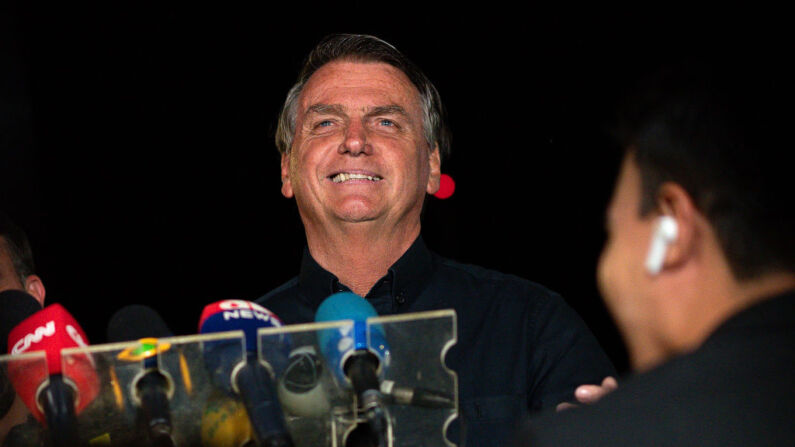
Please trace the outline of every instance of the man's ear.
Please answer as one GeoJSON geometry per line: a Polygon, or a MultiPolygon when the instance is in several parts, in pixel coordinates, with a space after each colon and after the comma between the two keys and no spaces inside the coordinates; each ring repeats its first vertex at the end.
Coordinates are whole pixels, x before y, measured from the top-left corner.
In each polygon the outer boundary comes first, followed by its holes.
{"type": "Polygon", "coordinates": [[[441,160],[439,147],[437,143],[430,153],[428,162],[429,164],[429,175],[426,190],[428,194],[434,194],[439,190],[441,173],[441,160]]]}
{"type": "Polygon", "coordinates": [[[45,299],[46,291],[42,281],[39,276],[35,275],[30,275],[25,278],[25,291],[31,295],[39,302],[43,308],[45,299]]]}
{"type": "Polygon", "coordinates": [[[290,176],[290,152],[286,152],[281,154],[281,180],[282,184],[281,189],[282,194],[287,198],[292,198],[294,194],[293,193],[290,176]]]}
{"type": "Polygon", "coordinates": [[[696,251],[698,239],[698,221],[699,213],[691,197],[681,185],[673,182],[666,182],[660,186],[657,197],[657,205],[661,214],[674,218],[676,225],[676,237],[668,245],[662,266],[663,270],[667,268],[675,268],[685,264],[696,251]]]}

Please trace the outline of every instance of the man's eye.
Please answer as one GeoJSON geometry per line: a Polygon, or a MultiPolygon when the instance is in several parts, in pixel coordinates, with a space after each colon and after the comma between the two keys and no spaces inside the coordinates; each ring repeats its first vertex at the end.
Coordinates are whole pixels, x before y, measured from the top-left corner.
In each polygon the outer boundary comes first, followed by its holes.
{"type": "Polygon", "coordinates": [[[328,120],[325,120],[318,123],[317,123],[315,127],[327,127],[332,125],[332,121],[328,120]]]}
{"type": "Polygon", "coordinates": [[[383,119],[379,120],[379,125],[384,126],[394,126],[395,124],[392,120],[386,119],[383,119]]]}

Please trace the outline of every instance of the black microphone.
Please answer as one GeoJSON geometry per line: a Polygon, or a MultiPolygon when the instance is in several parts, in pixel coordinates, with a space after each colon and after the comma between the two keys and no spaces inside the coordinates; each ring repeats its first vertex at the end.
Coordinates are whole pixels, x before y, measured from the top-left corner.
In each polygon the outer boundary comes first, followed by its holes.
{"type": "Polygon", "coordinates": [[[429,408],[455,408],[455,400],[453,396],[439,391],[418,387],[417,388],[397,386],[394,381],[386,380],[382,380],[380,389],[383,395],[392,403],[400,405],[405,405],[429,408]]]}
{"type": "Polygon", "coordinates": [[[11,330],[24,320],[31,316],[42,309],[40,303],[31,295],[25,292],[18,290],[5,290],[0,293],[0,308],[3,312],[0,312],[0,342],[0,355],[7,354],[6,344],[11,330]]]}
{"type": "MultiPolygon", "coordinates": [[[[148,433],[152,445],[159,447],[173,447],[175,443],[172,434],[173,427],[169,405],[169,389],[173,389],[173,380],[157,367],[157,350],[153,349],[151,354],[145,355],[142,361],[145,372],[135,380],[132,388],[137,395],[135,397],[141,411],[140,416],[148,433]]],[[[174,336],[160,315],[152,308],[142,305],[130,305],[124,307],[115,313],[110,319],[107,330],[107,339],[111,342],[120,342],[141,340],[142,344],[158,342],[146,338],[164,338],[174,336]]]]}
{"type": "Polygon", "coordinates": [[[175,336],[160,315],[153,308],[143,305],[134,304],[126,306],[119,310],[110,318],[107,329],[107,339],[111,342],[135,341],[144,338],[165,338],[175,336]]]}

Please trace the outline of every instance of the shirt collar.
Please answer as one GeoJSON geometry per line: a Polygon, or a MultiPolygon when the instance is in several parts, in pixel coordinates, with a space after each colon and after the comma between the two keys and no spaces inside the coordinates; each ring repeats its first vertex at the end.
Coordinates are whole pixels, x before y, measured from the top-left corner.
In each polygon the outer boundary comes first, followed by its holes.
{"type": "MultiPolygon", "coordinates": [[[[420,235],[409,248],[389,269],[386,275],[377,282],[375,288],[388,277],[391,288],[391,294],[396,303],[398,308],[407,307],[415,300],[429,280],[433,271],[432,255],[420,235]]],[[[315,309],[328,296],[342,290],[348,291],[350,289],[340,282],[336,276],[319,265],[312,257],[307,247],[305,246],[298,278],[298,294],[315,309]]]]}

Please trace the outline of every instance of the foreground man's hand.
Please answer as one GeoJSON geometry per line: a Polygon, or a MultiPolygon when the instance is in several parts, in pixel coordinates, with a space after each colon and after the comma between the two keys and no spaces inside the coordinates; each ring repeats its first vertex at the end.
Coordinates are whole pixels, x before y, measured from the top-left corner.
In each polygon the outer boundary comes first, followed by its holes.
{"type": "MultiPolygon", "coordinates": [[[[618,384],[615,378],[611,376],[609,376],[604,379],[600,385],[580,385],[575,391],[574,395],[578,403],[583,404],[593,404],[602,398],[602,397],[618,388],[618,384]]],[[[559,411],[579,406],[576,404],[567,402],[563,402],[557,405],[556,410],[559,411]]]]}

